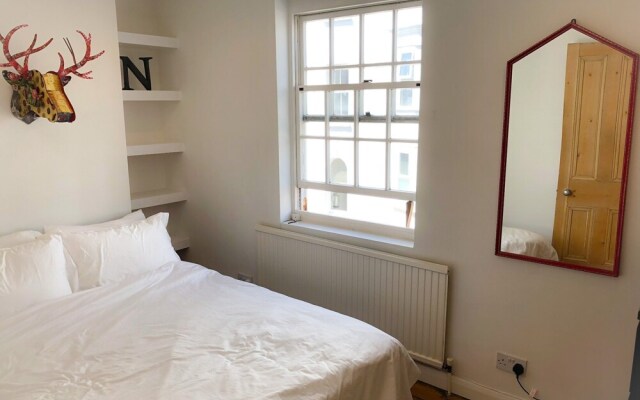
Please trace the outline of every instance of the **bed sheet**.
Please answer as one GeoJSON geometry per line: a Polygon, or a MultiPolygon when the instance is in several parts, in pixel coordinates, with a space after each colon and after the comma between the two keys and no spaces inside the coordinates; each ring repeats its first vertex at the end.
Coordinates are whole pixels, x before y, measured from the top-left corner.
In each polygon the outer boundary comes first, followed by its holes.
{"type": "Polygon", "coordinates": [[[175,261],[149,273],[130,277],[119,283],[92,289],[35,305],[0,322],[0,399],[36,399],[41,400],[68,399],[167,399],[212,400],[303,399],[410,400],[409,388],[418,377],[418,369],[398,341],[374,327],[352,318],[275,293],[255,285],[241,282],[195,264],[175,261]]]}
{"type": "Polygon", "coordinates": [[[541,235],[537,233],[522,229],[503,226],[502,230],[501,251],[511,253],[524,255],[532,257],[541,258],[555,261],[559,260],[557,252],[548,241],[541,235]]]}

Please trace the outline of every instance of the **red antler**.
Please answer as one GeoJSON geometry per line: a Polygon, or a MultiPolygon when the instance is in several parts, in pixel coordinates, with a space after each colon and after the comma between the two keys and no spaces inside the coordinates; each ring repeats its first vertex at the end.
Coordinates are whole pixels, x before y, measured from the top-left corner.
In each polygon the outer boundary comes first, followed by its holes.
{"type": "Polygon", "coordinates": [[[90,75],[93,71],[89,71],[84,73],[78,72],[79,69],[89,62],[96,59],[104,54],[104,50],[97,54],[91,56],[91,34],[87,35],[78,30],[77,32],[83,37],[86,46],[86,50],[82,60],[77,63],[74,52],[68,39],[64,39],[69,49],[75,64],[72,66],[65,69],[64,66],[64,59],[62,55],[58,53],[60,60],[60,66],[58,71],[58,75],[61,79],[71,74],[73,74],[84,79],[93,79],[90,75]]]}
{"type": "Polygon", "coordinates": [[[2,43],[3,52],[8,62],[6,63],[0,63],[0,67],[12,67],[22,76],[26,76],[29,71],[29,67],[28,64],[30,55],[40,51],[47,47],[52,42],[52,38],[42,45],[38,47],[34,47],[37,41],[37,34],[35,34],[31,44],[27,50],[12,55],[9,49],[9,43],[14,33],[20,29],[29,25],[23,24],[11,29],[5,38],[0,35],[0,43],[2,43]],[[23,65],[20,65],[17,60],[23,57],[25,58],[23,65]]]}

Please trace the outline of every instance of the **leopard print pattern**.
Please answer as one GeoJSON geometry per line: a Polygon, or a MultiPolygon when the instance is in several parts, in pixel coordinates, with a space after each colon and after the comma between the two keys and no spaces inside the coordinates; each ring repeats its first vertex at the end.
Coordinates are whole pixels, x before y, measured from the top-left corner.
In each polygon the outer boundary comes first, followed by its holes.
{"type": "Polygon", "coordinates": [[[26,78],[23,78],[18,75],[7,71],[3,71],[3,78],[12,86],[13,92],[11,102],[11,108],[12,114],[25,123],[29,124],[39,117],[45,118],[52,122],[68,122],[72,119],[72,115],[58,110],[47,92],[43,75],[39,71],[31,70],[26,78]]]}

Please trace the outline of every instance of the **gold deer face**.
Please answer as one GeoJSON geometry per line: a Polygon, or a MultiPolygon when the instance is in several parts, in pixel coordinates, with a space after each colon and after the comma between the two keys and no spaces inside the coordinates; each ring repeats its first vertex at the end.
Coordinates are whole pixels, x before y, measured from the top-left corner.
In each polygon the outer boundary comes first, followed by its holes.
{"type": "Polygon", "coordinates": [[[39,117],[47,118],[50,122],[73,122],[75,118],[75,112],[72,105],[64,91],[64,87],[70,80],[72,74],[84,79],[92,79],[90,71],[83,73],[77,71],[88,62],[94,60],[102,55],[104,51],[91,56],[91,36],[78,31],[85,41],[86,49],[83,59],[77,62],[69,41],[65,39],[75,64],[65,69],[63,56],[59,53],[60,65],[57,72],[48,72],[44,74],[36,70],[29,70],[28,63],[31,55],[44,49],[54,40],[52,38],[39,47],[35,47],[37,40],[37,34],[28,49],[22,52],[12,54],[9,49],[9,44],[14,32],[28,25],[21,25],[14,28],[4,37],[0,34],[0,41],[7,63],[1,63],[0,67],[11,67],[17,72],[2,71],[3,77],[12,86],[11,110],[13,115],[24,122],[29,124],[39,117]],[[21,58],[25,58],[22,65],[17,61],[21,58]]]}

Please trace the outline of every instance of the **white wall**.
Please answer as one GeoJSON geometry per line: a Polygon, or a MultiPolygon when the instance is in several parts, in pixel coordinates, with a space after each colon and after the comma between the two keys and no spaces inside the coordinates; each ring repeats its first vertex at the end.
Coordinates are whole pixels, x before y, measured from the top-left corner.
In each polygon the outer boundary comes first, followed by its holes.
{"type": "MultiPolygon", "coordinates": [[[[592,0],[514,0],[454,1],[425,0],[424,27],[423,104],[415,249],[371,246],[452,266],[448,335],[448,354],[456,359],[455,375],[509,393],[522,394],[512,375],[495,369],[496,351],[506,351],[529,359],[525,383],[540,388],[542,399],[626,399],[628,390],[637,312],[640,302],[639,248],[632,239],[640,235],[640,164],[640,145],[633,148],[620,278],[610,278],[494,256],[506,61],[576,17],[580,23],[630,48],[640,50],[640,30],[636,24],[640,3],[629,0],[600,1],[592,0]]],[[[184,63],[174,66],[182,75],[183,100],[172,123],[186,131],[188,188],[192,197],[186,205],[192,240],[191,258],[233,276],[239,271],[255,275],[255,223],[279,224],[281,174],[278,154],[283,136],[276,103],[278,98],[276,49],[275,6],[273,1],[245,0],[240,1],[164,0],[165,17],[183,44],[179,52],[184,63]]],[[[330,7],[350,2],[335,0],[320,1],[303,0],[290,2],[295,7],[330,7]]]]}
{"type": "Polygon", "coordinates": [[[168,31],[176,34],[181,44],[176,54],[174,69],[183,98],[169,122],[171,130],[184,132],[185,142],[184,166],[190,199],[185,205],[185,216],[191,241],[188,257],[192,260],[210,266],[233,276],[239,271],[255,275],[255,225],[259,222],[277,224],[280,220],[280,188],[279,133],[279,119],[277,102],[275,6],[274,2],[261,0],[222,1],[189,0],[180,2],[165,0],[163,9],[166,13],[164,21],[171,22],[168,31]]]}
{"type": "Polygon", "coordinates": [[[635,162],[640,154],[640,146],[632,147],[626,224],[624,231],[620,278],[610,278],[493,256],[498,191],[506,61],[574,18],[581,24],[634,50],[640,50],[640,32],[635,19],[640,12],[640,3],[626,0],[603,2],[593,0],[535,1],[513,0],[457,1],[425,0],[424,70],[423,125],[421,151],[418,214],[424,219],[417,222],[415,255],[452,265],[449,333],[448,338],[449,354],[457,359],[456,374],[467,379],[514,394],[521,393],[511,375],[495,369],[495,352],[500,350],[525,357],[530,361],[525,383],[541,388],[541,399],[627,399],[637,314],[640,303],[640,268],[640,249],[635,242],[640,230],[640,163],[635,162]]]}
{"type": "Polygon", "coordinates": [[[69,37],[77,54],[84,52],[84,43],[76,29],[93,34],[93,51],[106,50],[105,55],[85,66],[84,71],[93,70],[94,80],[85,80],[74,77],[65,89],[77,113],[76,122],[69,124],[55,124],[39,118],[29,126],[14,117],[10,112],[11,89],[4,79],[0,80],[0,180],[4,183],[0,195],[0,233],[27,228],[41,229],[44,224],[93,222],[121,215],[129,211],[130,207],[119,68],[115,9],[113,0],[97,0],[83,1],[63,0],[56,2],[55,7],[45,7],[41,1],[29,0],[19,3],[19,11],[0,12],[0,31],[5,34],[16,25],[26,23],[30,26],[19,31],[10,43],[15,52],[27,48],[34,34],[38,33],[39,43],[51,37],[55,40],[48,48],[30,58],[30,68],[44,71],[57,70],[59,62],[57,52],[61,52],[67,59],[67,65],[71,60],[62,38],[69,37]]]}
{"type": "Polygon", "coordinates": [[[593,42],[591,38],[575,30],[571,30],[556,38],[551,42],[520,60],[513,65],[511,95],[506,183],[505,182],[504,225],[530,230],[539,233],[551,241],[553,233],[562,133],[567,50],[567,44],[593,42]]]}

